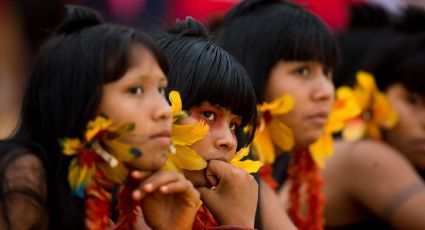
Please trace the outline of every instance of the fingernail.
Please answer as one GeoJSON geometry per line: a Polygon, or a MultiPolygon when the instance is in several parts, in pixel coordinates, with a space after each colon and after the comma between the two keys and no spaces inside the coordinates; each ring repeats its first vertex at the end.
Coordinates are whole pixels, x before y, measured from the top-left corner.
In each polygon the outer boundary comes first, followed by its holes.
{"type": "Polygon", "coordinates": [[[140,200],[141,199],[141,195],[142,195],[140,191],[137,190],[132,192],[132,196],[134,200],[140,200]]]}
{"type": "Polygon", "coordinates": [[[161,186],[160,188],[161,192],[167,193],[166,192],[168,191],[168,187],[166,186],[161,186]]]}
{"type": "Polygon", "coordinates": [[[141,177],[141,173],[138,171],[132,171],[131,174],[132,177],[136,179],[139,179],[141,177]]]}
{"type": "Polygon", "coordinates": [[[150,191],[153,189],[153,185],[150,183],[149,183],[144,186],[144,190],[149,192],[150,191]]]}

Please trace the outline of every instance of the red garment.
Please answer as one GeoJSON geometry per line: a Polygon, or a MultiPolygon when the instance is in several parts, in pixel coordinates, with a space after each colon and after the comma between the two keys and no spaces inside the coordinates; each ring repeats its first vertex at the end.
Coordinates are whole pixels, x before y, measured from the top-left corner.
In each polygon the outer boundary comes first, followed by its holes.
{"type": "Polygon", "coordinates": [[[184,19],[189,16],[203,23],[207,23],[209,21],[223,16],[230,8],[234,6],[240,2],[240,0],[171,0],[169,5],[168,14],[166,14],[170,16],[169,21],[172,23],[174,23],[176,19],[184,19]]]}
{"type": "Polygon", "coordinates": [[[278,184],[276,180],[272,177],[273,169],[270,165],[263,165],[260,169],[259,171],[261,179],[269,186],[275,191],[277,190],[278,186],[278,184]]]}
{"type": "Polygon", "coordinates": [[[194,223],[192,229],[195,230],[201,230],[210,229],[210,227],[213,227],[218,226],[218,222],[215,219],[211,213],[204,204],[198,209],[198,210],[195,217],[194,223]]]}
{"type": "Polygon", "coordinates": [[[354,4],[357,4],[363,2],[363,0],[325,0],[327,1],[321,0],[294,0],[298,3],[305,6],[309,10],[318,15],[328,26],[332,31],[338,32],[343,30],[347,25],[349,21],[349,7],[354,4]]]}

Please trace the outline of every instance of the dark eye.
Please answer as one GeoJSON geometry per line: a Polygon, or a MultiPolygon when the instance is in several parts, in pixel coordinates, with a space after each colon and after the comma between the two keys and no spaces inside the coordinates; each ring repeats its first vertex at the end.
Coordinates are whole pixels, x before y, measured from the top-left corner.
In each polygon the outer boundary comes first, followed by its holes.
{"type": "Polygon", "coordinates": [[[331,79],[333,78],[333,70],[330,68],[324,68],[323,73],[326,77],[326,78],[331,79]]]}
{"type": "Polygon", "coordinates": [[[409,94],[407,97],[407,99],[408,103],[414,106],[419,107],[425,106],[425,102],[424,101],[419,95],[413,94],[409,94]]]}
{"type": "Polygon", "coordinates": [[[133,86],[135,87],[132,87],[128,90],[131,94],[138,95],[143,93],[143,91],[142,87],[138,86],[133,86]]]}
{"type": "Polygon", "coordinates": [[[206,112],[201,112],[202,116],[207,120],[211,121],[215,121],[216,118],[214,112],[208,111],[204,111],[206,112]]]}
{"type": "Polygon", "coordinates": [[[301,67],[297,69],[296,68],[296,73],[303,76],[308,76],[310,73],[310,69],[307,67],[301,67]]]}
{"type": "Polygon", "coordinates": [[[166,88],[164,87],[159,87],[158,92],[159,90],[159,93],[165,96],[166,90],[166,88]]]}
{"type": "Polygon", "coordinates": [[[234,122],[233,121],[230,125],[230,129],[233,131],[235,131],[239,128],[239,124],[238,124],[234,122]]]}

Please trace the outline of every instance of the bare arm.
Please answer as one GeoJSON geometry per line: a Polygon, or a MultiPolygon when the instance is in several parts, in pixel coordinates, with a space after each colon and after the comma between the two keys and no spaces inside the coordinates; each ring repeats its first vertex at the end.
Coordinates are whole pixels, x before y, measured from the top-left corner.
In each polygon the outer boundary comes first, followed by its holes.
{"type": "Polygon", "coordinates": [[[297,229],[289,218],[280,201],[276,193],[265,183],[261,179],[260,184],[260,206],[263,229],[266,230],[282,229],[293,230],[297,229]]]}
{"type": "Polygon", "coordinates": [[[353,200],[358,202],[368,209],[374,214],[385,220],[394,227],[398,229],[425,229],[425,185],[412,165],[396,150],[385,144],[372,141],[363,141],[351,147],[351,151],[347,153],[343,162],[345,171],[340,173],[345,177],[344,189],[353,200]]]}

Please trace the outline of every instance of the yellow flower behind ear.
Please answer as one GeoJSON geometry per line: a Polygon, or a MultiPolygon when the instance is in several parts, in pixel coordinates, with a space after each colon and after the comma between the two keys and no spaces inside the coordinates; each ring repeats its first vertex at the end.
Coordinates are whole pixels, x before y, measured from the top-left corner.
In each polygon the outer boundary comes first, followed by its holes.
{"type": "Polygon", "coordinates": [[[200,140],[207,134],[208,130],[208,126],[201,122],[197,124],[191,124],[181,125],[176,123],[181,119],[187,116],[186,112],[182,111],[182,103],[180,95],[177,91],[171,91],[169,97],[171,103],[171,107],[173,116],[173,120],[171,142],[175,149],[175,153],[168,154],[168,159],[166,164],[162,169],[168,170],[172,170],[180,172],[184,169],[189,170],[200,170],[206,168],[207,162],[194,150],[190,146],[196,142],[200,140]]]}
{"type": "Polygon", "coordinates": [[[236,154],[234,158],[230,162],[233,166],[241,168],[245,170],[249,173],[254,173],[258,171],[261,167],[263,164],[259,161],[247,160],[241,161],[242,159],[243,158],[249,154],[250,147],[248,146],[244,148],[243,148],[239,151],[236,154]]]}
{"type": "Polygon", "coordinates": [[[357,81],[354,90],[345,89],[346,94],[354,98],[357,104],[362,110],[360,115],[348,121],[343,131],[343,136],[344,140],[352,141],[360,139],[367,136],[377,140],[381,139],[380,129],[390,129],[394,127],[398,120],[396,112],[394,111],[385,95],[377,89],[375,81],[372,75],[366,72],[359,71],[356,76],[357,81]]]}
{"type": "Polygon", "coordinates": [[[319,168],[323,169],[325,164],[326,159],[327,159],[333,155],[333,139],[332,134],[341,131],[344,127],[345,123],[349,120],[357,116],[361,113],[361,110],[354,99],[346,88],[342,88],[336,91],[336,99],[333,104],[332,109],[330,113],[327,121],[324,126],[322,135],[316,142],[309,146],[309,150],[312,157],[315,162],[319,167],[319,168]]]}
{"type": "Polygon", "coordinates": [[[89,121],[87,125],[87,130],[85,133],[85,141],[89,142],[97,135],[98,135],[101,130],[105,130],[109,128],[112,124],[112,120],[109,119],[104,116],[97,116],[94,121],[89,121]]]}
{"type": "Polygon", "coordinates": [[[257,107],[260,113],[260,124],[257,130],[253,143],[254,149],[260,160],[262,162],[266,164],[272,164],[275,159],[274,145],[277,145],[282,151],[287,151],[293,148],[294,140],[292,130],[281,120],[281,116],[293,109],[295,102],[292,96],[284,94],[270,103],[266,102],[257,107]]]}

